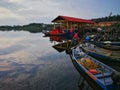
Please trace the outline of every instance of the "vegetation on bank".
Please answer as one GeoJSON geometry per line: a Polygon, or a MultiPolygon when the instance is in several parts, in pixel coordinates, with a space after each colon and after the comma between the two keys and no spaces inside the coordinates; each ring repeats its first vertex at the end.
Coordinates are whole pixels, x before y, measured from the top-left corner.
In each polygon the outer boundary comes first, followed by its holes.
{"type": "MultiPolygon", "coordinates": [[[[112,15],[100,18],[92,19],[93,21],[97,23],[102,22],[115,22],[109,26],[104,25],[106,26],[99,26],[101,28],[106,31],[109,31],[120,32],[120,15],[119,14],[115,15],[111,16],[112,15]]],[[[94,26],[96,27],[94,28],[98,28],[98,26],[94,26]]]]}
{"type": "Polygon", "coordinates": [[[42,30],[51,30],[53,26],[52,24],[48,24],[38,23],[31,23],[27,25],[21,25],[23,26],[18,25],[14,26],[7,26],[9,25],[4,26],[0,26],[0,30],[3,31],[7,31],[5,30],[9,31],[13,30],[20,31],[28,31],[34,33],[38,32],[42,32],[42,30]]]}
{"type": "Polygon", "coordinates": [[[99,22],[103,22],[114,21],[120,21],[120,15],[118,14],[119,15],[108,16],[100,18],[93,19],[91,19],[97,23],[99,22]]]}

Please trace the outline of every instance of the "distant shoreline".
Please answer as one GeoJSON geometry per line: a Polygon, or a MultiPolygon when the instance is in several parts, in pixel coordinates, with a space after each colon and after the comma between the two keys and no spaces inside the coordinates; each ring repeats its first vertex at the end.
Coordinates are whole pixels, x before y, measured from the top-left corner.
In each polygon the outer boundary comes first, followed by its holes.
{"type": "Polygon", "coordinates": [[[53,26],[52,24],[36,23],[29,23],[31,24],[20,26],[21,25],[11,26],[7,26],[9,25],[4,26],[0,26],[0,31],[9,31],[13,30],[18,31],[28,31],[33,33],[42,32],[42,30],[51,30],[53,26]]]}

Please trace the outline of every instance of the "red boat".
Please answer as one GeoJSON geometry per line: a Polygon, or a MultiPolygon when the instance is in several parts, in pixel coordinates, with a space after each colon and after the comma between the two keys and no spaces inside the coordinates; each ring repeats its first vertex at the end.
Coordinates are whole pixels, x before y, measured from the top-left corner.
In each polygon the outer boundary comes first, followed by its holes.
{"type": "Polygon", "coordinates": [[[63,36],[67,33],[65,32],[63,32],[57,29],[55,29],[53,30],[49,32],[47,32],[43,33],[47,36],[63,36]]]}

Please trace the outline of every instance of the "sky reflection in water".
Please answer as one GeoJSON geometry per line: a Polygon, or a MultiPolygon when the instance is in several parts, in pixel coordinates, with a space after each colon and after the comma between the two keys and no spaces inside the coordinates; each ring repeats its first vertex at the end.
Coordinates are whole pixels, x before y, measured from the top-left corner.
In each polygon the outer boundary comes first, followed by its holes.
{"type": "Polygon", "coordinates": [[[69,57],[69,56],[64,53],[59,53],[51,47],[53,44],[54,43],[50,43],[49,38],[42,38],[43,34],[39,33],[34,34],[27,32],[22,31],[18,32],[11,31],[9,32],[4,32],[0,31],[0,90],[44,90],[59,90],[70,89],[68,90],[78,89],[77,87],[77,83],[79,76],[79,75],[73,66],[69,57]]]}

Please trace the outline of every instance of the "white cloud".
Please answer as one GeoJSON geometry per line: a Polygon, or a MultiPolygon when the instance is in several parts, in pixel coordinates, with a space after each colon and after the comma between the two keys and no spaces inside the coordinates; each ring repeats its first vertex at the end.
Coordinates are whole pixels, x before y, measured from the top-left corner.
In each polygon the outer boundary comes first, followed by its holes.
{"type": "MultiPolygon", "coordinates": [[[[4,24],[8,24],[10,23],[9,19],[10,20],[14,19],[13,20],[11,24],[21,24],[33,22],[40,22],[47,23],[49,20],[49,22],[53,19],[58,15],[64,15],[78,17],[85,18],[89,19],[95,17],[99,17],[103,16],[107,13],[111,12],[109,8],[108,9],[107,5],[111,5],[109,7],[111,7],[113,3],[112,4],[108,4],[107,2],[108,0],[105,2],[102,0],[101,1],[101,2],[97,0],[64,0],[2,0],[0,4],[1,4],[2,7],[0,7],[0,20],[2,19],[4,22],[4,24]],[[102,6],[102,7],[100,6],[101,4],[102,6]],[[106,6],[107,8],[105,8],[106,6]]],[[[118,8],[117,5],[113,7],[116,8],[118,8]]],[[[112,11],[115,11],[113,8],[112,11]]],[[[2,23],[1,21],[0,23],[2,23]]]]}
{"type": "Polygon", "coordinates": [[[15,11],[12,11],[9,9],[2,7],[0,7],[0,25],[8,25],[21,24],[26,22],[25,19],[25,17],[24,16],[14,12],[15,11]]]}
{"type": "MultiPolygon", "coordinates": [[[[5,11],[9,14],[6,16],[6,15],[4,16],[4,13],[2,16],[14,19],[15,19],[15,21],[17,20],[17,23],[21,22],[22,19],[23,21],[28,23],[33,21],[34,22],[40,22],[47,23],[49,21],[50,24],[50,21],[56,17],[56,16],[61,15],[75,16],[78,17],[81,15],[82,15],[80,10],[79,9],[77,5],[79,3],[75,3],[74,0],[70,0],[68,3],[68,1],[60,0],[62,1],[54,0],[8,0],[9,3],[14,3],[15,5],[19,5],[19,8],[13,9],[15,10],[8,8],[10,9],[3,10],[5,11]],[[18,20],[19,17],[20,20],[18,20]]],[[[15,23],[16,25],[16,22],[15,23]]]]}
{"type": "Polygon", "coordinates": [[[13,18],[20,18],[21,16],[13,12],[6,8],[2,7],[0,7],[0,19],[13,18]]]}
{"type": "Polygon", "coordinates": [[[8,0],[8,2],[15,3],[22,3],[26,0],[8,0]]]}

